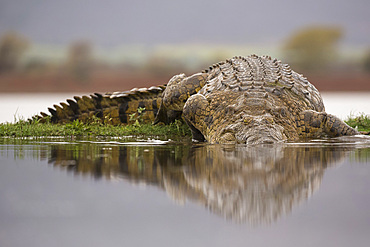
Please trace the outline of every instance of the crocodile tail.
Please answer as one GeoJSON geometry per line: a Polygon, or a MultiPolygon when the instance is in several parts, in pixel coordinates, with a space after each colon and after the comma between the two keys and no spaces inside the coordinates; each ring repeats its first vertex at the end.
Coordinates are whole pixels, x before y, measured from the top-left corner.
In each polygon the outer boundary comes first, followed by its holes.
{"type": "Polygon", "coordinates": [[[58,105],[53,105],[53,108],[48,108],[50,114],[42,112],[36,117],[40,122],[65,123],[71,122],[77,120],[84,122],[90,122],[93,120],[99,119],[104,122],[117,125],[117,124],[134,122],[138,119],[145,123],[150,123],[154,121],[161,103],[163,90],[165,89],[166,85],[147,88],[133,89],[129,91],[102,94],[96,93],[89,96],[83,96],[81,97],[75,96],[73,101],[71,98],[66,100],[67,104],[63,102],[58,105]]]}

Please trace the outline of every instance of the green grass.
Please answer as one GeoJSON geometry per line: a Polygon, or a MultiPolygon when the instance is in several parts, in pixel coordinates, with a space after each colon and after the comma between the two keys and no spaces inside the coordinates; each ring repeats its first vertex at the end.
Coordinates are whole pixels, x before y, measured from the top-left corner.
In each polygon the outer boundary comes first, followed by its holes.
{"type": "Polygon", "coordinates": [[[370,115],[366,115],[363,113],[358,116],[349,116],[345,121],[348,125],[354,128],[356,128],[359,130],[357,131],[366,132],[370,132],[370,115]]]}
{"type": "Polygon", "coordinates": [[[186,124],[181,121],[177,121],[167,126],[161,125],[143,124],[137,123],[130,125],[121,125],[117,126],[95,122],[86,124],[76,120],[73,123],[61,124],[41,123],[37,120],[29,121],[20,120],[15,123],[6,123],[0,124],[0,137],[42,137],[51,136],[74,137],[94,137],[103,136],[107,137],[122,136],[142,136],[153,137],[151,136],[174,139],[177,138],[191,137],[190,130],[186,124]]]}

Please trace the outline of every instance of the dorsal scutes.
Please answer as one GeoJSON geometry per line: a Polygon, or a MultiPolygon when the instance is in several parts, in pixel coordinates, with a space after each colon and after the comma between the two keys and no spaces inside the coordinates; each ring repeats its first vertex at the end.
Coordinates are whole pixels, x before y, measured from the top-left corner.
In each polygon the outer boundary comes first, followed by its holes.
{"type": "Polygon", "coordinates": [[[161,96],[167,85],[163,85],[159,86],[153,86],[149,88],[135,88],[129,91],[109,93],[103,94],[97,93],[87,96],[74,96],[73,99],[67,99],[66,102],[61,102],[60,105],[54,105],[53,108],[48,108],[50,115],[42,112],[36,118],[43,122],[50,117],[50,121],[54,123],[63,123],[70,122],[74,120],[89,121],[99,119],[113,124],[128,123],[132,114],[138,114],[138,107],[145,108],[144,121],[150,122],[153,121],[160,105],[161,96]]]}

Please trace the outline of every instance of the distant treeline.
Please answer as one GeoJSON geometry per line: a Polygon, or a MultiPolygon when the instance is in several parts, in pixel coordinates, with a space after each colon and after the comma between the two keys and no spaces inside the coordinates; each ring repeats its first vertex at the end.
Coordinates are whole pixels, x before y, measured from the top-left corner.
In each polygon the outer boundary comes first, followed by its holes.
{"type": "MultiPolygon", "coordinates": [[[[42,55],[25,58],[25,54],[32,46],[31,41],[16,32],[6,32],[0,38],[0,74],[13,73],[59,73],[66,74],[82,80],[88,80],[94,71],[122,70],[131,73],[142,73],[160,75],[169,75],[182,72],[193,72],[211,64],[235,55],[247,55],[253,53],[258,53],[250,49],[248,54],[244,54],[245,50],[240,50],[241,54],[235,54],[239,49],[213,49],[206,54],[207,46],[202,47],[191,54],[183,50],[177,50],[176,45],[161,54],[161,48],[143,59],[139,53],[131,52],[129,59],[125,58],[113,64],[96,56],[96,49],[90,41],[80,41],[72,42],[65,50],[64,60],[59,62],[43,59],[42,55]]],[[[290,64],[293,69],[302,73],[309,73],[350,70],[359,70],[370,72],[370,49],[354,61],[341,55],[339,45],[344,33],[342,29],[337,27],[315,26],[299,30],[286,39],[279,48],[279,59],[290,64]]]]}

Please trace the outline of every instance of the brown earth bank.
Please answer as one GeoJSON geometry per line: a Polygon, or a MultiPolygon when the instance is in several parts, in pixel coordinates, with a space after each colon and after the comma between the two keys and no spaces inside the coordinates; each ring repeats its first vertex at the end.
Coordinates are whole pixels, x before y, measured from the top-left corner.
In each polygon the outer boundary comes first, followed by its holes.
{"type": "Polygon", "coordinates": [[[53,74],[45,75],[19,75],[15,74],[11,75],[0,75],[0,92],[4,93],[25,92],[23,93],[52,92],[98,92],[102,93],[128,90],[134,88],[146,87],[165,84],[171,77],[155,76],[149,74],[145,74],[113,73],[96,73],[88,78],[83,78],[83,79],[66,74],[66,75],[61,74],[57,75],[53,74]]]}
{"type": "MultiPolygon", "coordinates": [[[[99,93],[129,90],[133,88],[148,87],[158,85],[166,84],[173,74],[166,75],[155,75],[148,73],[132,73],[128,72],[124,73],[117,72],[115,73],[95,73],[88,78],[80,79],[76,77],[65,74],[54,75],[40,74],[31,75],[17,74],[6,74],[0,75],[0,93],[23,93],[56,92],[101,92],[99,93]]],[[[307,76],[309,81],[317,87],[319,91],[370,91],[370,73],[353,72],[351,73],[319,75],[315,75],[307,76]]]]}

